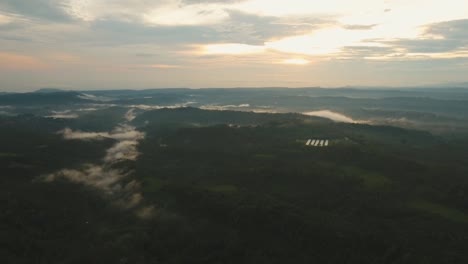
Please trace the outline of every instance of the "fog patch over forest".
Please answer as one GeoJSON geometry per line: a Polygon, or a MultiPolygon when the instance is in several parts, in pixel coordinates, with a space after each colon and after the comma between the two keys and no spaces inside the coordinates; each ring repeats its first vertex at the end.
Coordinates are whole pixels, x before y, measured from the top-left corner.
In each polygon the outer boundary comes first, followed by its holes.
{"type": "Polygon", "coordinates": [[[73,130],[69,128],[65,128],[57,133],[62,134],[65,139],[72,140],[101,140],[105,138],[111,138],[117,140],[138,140],[144,138],[144,133],[135,130],[135,127],[125,124],[120,125],[110,132],[86,132],[78,130],[73,130]]]}
{"type": "MultiPolygon", "coordinates": [[[[84,140],[88,141],[99,140],[110,138],[117,141],[114,145],[107,150],[101,164],[84,164],[80,167],[76,169],[70,169],[66,168],[41,177],[46,182],[52,182],[61,179],[65,179],[71,182],[84,185],[99,190],[106,196],[111,199],[113,203],[120,208],[127,210],[134,210],[136,215],[142,218],[146,218],[152,215],[154,210],[153,206],[144,206],[143,203],[144,198],[141,192],[141,185],[138,181],[131,179],[133,171],[124,170],[117,166],[119,162],[128,161],[135,161],[140,154],[137,149],[138,141],[145,138],[145,133],[136,130],[136,128],[125,123],[120,124],[110,132],[93,132],[75,131],[69,128],[66,128],[58,132],[67,140],[84,140]]],[[[132,108],[124,115],[125,119],[129,121],[133,120],[136,116],[132,108]]]]}
{"type": "Polygon", "coordinates": [[[319,111],[305,112],[303,113],[304,115],[321,117],[329,119],[336,122],[353,123],[364,123],[361,121],[355,120],[350,117],[347,116],[339,113],[328,110],[321,110],[319,111]]]}

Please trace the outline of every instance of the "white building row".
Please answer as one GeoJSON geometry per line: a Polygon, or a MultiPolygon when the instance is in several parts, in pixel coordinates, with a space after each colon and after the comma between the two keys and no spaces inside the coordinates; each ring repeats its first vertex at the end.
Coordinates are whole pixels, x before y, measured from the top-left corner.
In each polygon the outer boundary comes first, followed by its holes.
{"type": "Polygon", "coordinates": [[[317,139],[309,139],[306,143],[307,146],[322,147],[327,147],[329,144],[329,140],[317,139]]]}

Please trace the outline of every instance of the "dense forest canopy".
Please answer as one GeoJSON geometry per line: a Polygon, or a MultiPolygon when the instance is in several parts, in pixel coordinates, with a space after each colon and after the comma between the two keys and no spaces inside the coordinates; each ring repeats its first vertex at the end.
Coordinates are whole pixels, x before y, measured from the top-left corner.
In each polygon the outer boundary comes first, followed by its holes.
{"type": "MultiPolygon", "coordinates": [[[[390,113],[390,108],[368,109],[363,100],[396,102],[400,105],[408,104],[407,118],[423,123],[425,119],[433,123],[417,130],[387,122],[336,122],[324,117],[304,115],[292,108],[308,102],[312,111],[335,99],[335,109],[343,109],[339,102],[353,100],[326,96],[297,99],[295,105],[279,100],[281,106],[262,109],[291,109],[291,111],[258,111],[260,104],[255,105],[256,90],[252,91],[250,101],[246,103],[248,91],[231,90],[232,97],[224,97],[216,91],[176,91],[95,92],[92,100],[70,102],[64,94],[56,94],[34,105],[22,103],[33,95],[11,101],[3,106],[0,118],[0,163],[2,170],[0,181],[0,230],[1,238],[0,255],[4,263],[386,263],[468,263],[466,248],[468,240],[468,140],[463,121],[455,128],[437,129],[450,120],[465,120],[464,103],[451,103],[451,107],[438,111],[437,104],[449,99],[450,93],[441,98],[416,98],[410,90],[407,97],[378,97],[379,92],[373,92],[357,104],[349,103],[354,112],[378,113],[375,120],[390,113]],[[329,146],[315,147],[306,144],[309,139],[329,140],[329,146]],[[187,103],[190,97],[197,97],[198,103],[187,103]],[[216,98],[216,103],[199,102],[216,98]],[[457,114],[443,116],[452,110],[457,114]],[[168,98],[167,105],[160,104],[168,98]]],[[[289,91],[272,90],[270,96],[280,93],[293,93],[289,91]]],[[[365,116],[353,115],[354,119],[362,121],[365,116]]],[[[312,93],[306,89],[294,93],[312,93]]],[[[41,98],[51,94],[43,92],[41,98]]]]}

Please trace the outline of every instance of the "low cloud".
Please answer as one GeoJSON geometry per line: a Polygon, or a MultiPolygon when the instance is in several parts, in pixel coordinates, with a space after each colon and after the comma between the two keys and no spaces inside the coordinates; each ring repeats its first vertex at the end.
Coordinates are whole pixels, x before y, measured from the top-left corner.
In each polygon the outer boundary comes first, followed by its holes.
{"type": "Polygon", "coordinates": [[[136,109],[131,108],[133,109],[128,110],[126,114],[125,115],[125,119],[130,122],[131,121],[135,119],[136,117],[136,115],[134,111],[136,109]]]}
{"type": "Polygon", "coordinates": [[[62,134],[65,139],[70,140],[99,140],[110,137],[108,132],[84,132],[77,130],[78,131],[73,131],[73,130],[69,128],[65,128],[64,130],[60,131],[59,130],[59,134],[62,134]]]}
{"type": "Polygon", "coordinates": [[[82,168],[77,170],[65,169],[59,171],[52,174],[46,176],[45,179],[46,182],[51,182],[61,178],[66,179],[72,182],[81,184],[93,187],[111,194],[122,189],[120,182],[126,175],[126,174],[118,170],[109,168],[105,166],[90,164],[86,164],[82,166],[82,168]]]}
{"type": "Polygon", "coordinates": [[[332,120],[336,122],[353,123],[360,123],[360,121],[355,120],[350,117],[344,115],[339,113],[334,112],[327,110],[321,110],[319,111],[305,112],[303,113],[304,115],[320,117],[326,118],[332,120]]]}
{"type": "Polygon", "coordinates": [[[170,109],[182,108],[187,107],[193,104],[194,104],[198,103],[196,102],[188,101],[190,102],[180,103],[181,104],[167,105],[164,106],[160,105],[149,105],[143,104],[133,105],[129,105],[129,107],[138,109],[143,110],[155,110],[167,108],[170,109]]]}
{"type": "Polygon", "coordinates": [[[48,118],[61,119],[74,119],[80,117],[76,114],[51,114],[53,115],[44,116],[48,118]]]}
{"type": "Polygon", "coordinates": [[[81,109],[77,109],[76,111],[83,112],[88,112],[100,110],[97,108],[79,108],[81,109]]]}
{"type": "Polygon", "coordinates": [[[104,159],[105,162],[114,162],[122,160],[136,160],[139,154],[137,150],[137,146],[138,142],[135,140],[127,140],[119,142],[109,149],[107,150],[107,154],[105,158],[104,159]]]}
{"type": "Polygon", "coordinates": [[[111,132],[85,132],[78,130],[73,130],[69,128],[65,128],[57,133],[62,134],[65,139],[70,140],[101,140],[106,138],[110,138],[121,141],[126,140],[139,140],[144,138],[144,133],[137,131],[134,126],[126,125],[121,125],[117,127],[111,132]]]}
{"type": "MultiPolygon", "coordinates": [[[[113,203],[120,208],[134,211],[137,216],[141,218],[153,217],[155,210],[153,206],[144,205],[144,199],[141,190],[141,184],[135,180],[127,181],[131,176],[133,172],[115,168],[116,164],[122,161],[134,161],[138,158],[139,154],[137,149],[138,141],[144,138],[145,134],[136,130],[135,127],[125,124],[121,124],[110,132],[92,132],[74,131],[70,128],[66,128],[59,132],[66,140],[101,140],[105,138],[111,138],[118,141],[108,150],[101,164],[85,164],[77,169],[64,169],[45,176],[41,177],[45,182],[51,182],[61,179],[65,179],[72,182],[94,188],[101,191],[113,200],[113,203]]],[[[124,116],[129,122],[134,118],[135,114],[131,108],[124,116]]]]}
{"type": "Polygon", "coordinates": [[[50,118],[59,119],[72,119],[80,117],[77,114],[71,113],[71,110],[65,110],[63,111],[51,111],[51,114],[44,117],[50,118]]]}
{"type": "Polygon", "coordinates": [[[229,110],[243,108],[250,108],[250,104],[240,104],[238,105],[204,105],[200,107],[200,109],[209,110],[229,110]]]}

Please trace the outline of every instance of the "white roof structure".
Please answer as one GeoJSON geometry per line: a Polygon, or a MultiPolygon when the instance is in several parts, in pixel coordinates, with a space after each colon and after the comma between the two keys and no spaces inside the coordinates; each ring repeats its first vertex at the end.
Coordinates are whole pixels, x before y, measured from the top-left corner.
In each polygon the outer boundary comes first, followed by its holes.
{"type": "Polygon", "coordinates": [[[308,139],[306,143],[307,146],[322,147],[328,147],[330,142],[329,141],[328,139],[308,139]]]}

